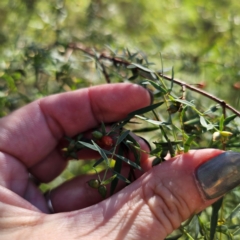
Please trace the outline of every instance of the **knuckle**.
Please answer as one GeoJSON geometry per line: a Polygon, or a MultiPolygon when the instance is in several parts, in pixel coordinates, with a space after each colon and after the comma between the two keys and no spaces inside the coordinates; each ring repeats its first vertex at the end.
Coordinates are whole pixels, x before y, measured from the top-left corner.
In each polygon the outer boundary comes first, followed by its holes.
{"type": "Polygon", "coordinates": [[[177,186],[174,187],[173,183],[165,181],[161,181],[154,185],[146,183],[146,184],[142,186],[143,196],[144,200],[156,221],[160,224],[162,228],[166,230],[169,235],[172,231],[180,226],[180,225],[190,214],[189,208],[184,198],[185,193],[179,194],[179,188],[177,191],[177,186]]]}

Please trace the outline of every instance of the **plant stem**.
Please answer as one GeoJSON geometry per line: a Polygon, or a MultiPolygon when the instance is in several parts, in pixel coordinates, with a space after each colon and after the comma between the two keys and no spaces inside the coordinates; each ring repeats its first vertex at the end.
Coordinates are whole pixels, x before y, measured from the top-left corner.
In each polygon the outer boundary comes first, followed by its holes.
{"type": "MultiPolygon", "coordinates": [[[[191,85],[184,82],[178,79],[173,79],[172,77],[164,75],[161,71],[159,72],[155,72],[155,76],[160,76],[165,79],[183,87],[185,87],[206,97],[218,103],[222,106],[224,116],[226,116],[226,109],[228,109],[240,117],[240,112],[228,104],[223,100],[211,94],[191,85]]],[[[119,57],[113,57],[104,53],[100,53],[98,58],[99,60],[103,59],[111,61],[114,65],[123,65],[127,67],[127,66],[131,65],[131,62],[125,60],[119,57]]],[[[96,56],[94,52],[91,48],[87,48],[87,47],[80,43],[70,43],[68,46],[69,49],[72,49],[81,51],[90,56],[94,57],[96,56]]],[[[144,71],[136,66],[136,69],[138,69],[139,74],[152,80],[156,80],[157,79],[153,79],[152,75],[148,72],[144,71]]]]}

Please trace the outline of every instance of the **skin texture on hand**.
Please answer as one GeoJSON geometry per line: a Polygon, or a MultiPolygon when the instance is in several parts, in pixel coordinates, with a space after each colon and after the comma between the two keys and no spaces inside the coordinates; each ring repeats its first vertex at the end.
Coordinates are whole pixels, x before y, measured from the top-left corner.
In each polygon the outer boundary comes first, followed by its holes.
{"type": "MultiPolygon", "coordinates": [[[[0,231],[1,239],[30,239],[58,239],[163,239],[191,215],[200,211],[214,202],[214,200],[207,200],[202,197],[198,188],[194,173],[197,167],[204,162],[221,153],[219,150],[203,150],[195,151],[179,156],[151,169],[151,163],[146,154],[141,155],[143,167],[147,171],[134,182],[103,202],[98,194],[86,185],[87,176],[80,176],[53,190],[51,198],[56,214],[49,214],[45,198],[32,181],[29,180],[29,172],[41,182],[49,182],[58,176],[66,166],[67,162],[62,156],[58,146],[59,142],[66,135],[71,137],[82,132],[88,131],[99,126],[100,122],[111,123],[122,119],[130,112],[150,104],[150,94],[140,86],[129,84],[112,84],[88,88],[66,93],[53,95],[34,102],[14,112],[8,116],[0,119],[0,231]]],[[[142,149],[149,151],[148,146],[139,138],[138,140],[142,149]]]]}

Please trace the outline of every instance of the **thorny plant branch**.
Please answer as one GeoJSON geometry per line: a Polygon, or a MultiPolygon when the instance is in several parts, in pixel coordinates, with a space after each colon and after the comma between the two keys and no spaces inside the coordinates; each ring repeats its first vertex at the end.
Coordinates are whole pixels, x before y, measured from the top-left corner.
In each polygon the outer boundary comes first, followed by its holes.
{"type": "MultiPolygon", "coordinates": [[[[195,142],[198,136],[198,131],[186,132],[184,126],[184,115],[187,110],[189,105],[186,99],[186,88],[212,100],[220,105],[222,109],[222,115],[219,121],[219,129],[214,126],[209,120],[204,118],[204,113],[199,112],[195,107],[194,110],[200,117],[200,123],[204,129],[216,131],[212,134],[223,132],[232,134],[224,130],[226,117],[226,109],[230,110],[236,115],[240,117],[240,112],[235,109],[224,101],[190,84],[174,78],[174,73],[172,70],[172,76],[167,76],[163,74],[163,66],[161,71],[153,71],[141,65],[141,58],[138,62],[138,53],[132,54],[128,51],[125,57],[129,60],[125,59],[105,51],[101,52],[97,52],[93,49],[86,46],[80,43],[70,43],[67,48],[65,55],[66,61],[74,51],[80,51],[95,60],[96,66],[100,68],[103,75],[107,83],[111,83],[110,75],[107,70],[107,62],[109,62],[114,66],[127,68],[134,73],[132,77],[139,76],[150,80],[151,85],[157,89],[152,83],[159,79],[160,85],[156,84],[156,86],[160,86],[159,90],[164,101],[147,107],[133,112],[125,119],[117,124],[114,131],[122,128],[133,116],[146,113],[151,111],[158,122],[162,121],[154,110],[164,102],[169,113],[169,123],[182,132],[182,140],[178,141],[175,135],[174,128],[169,136],[174,138],[173,142],[168,136],[168,129],[160,124],[158,127],[163,135],[163,141],[153,142],[156,146],[149,154],[155,157],[152,166],[155,166],[165,160],[165,156],[169,153],[173,157],[176,153],[187,152],[195,142]],[[174,105],[179,113],[180,124],[181,128],[176,127],[171,121],[171,113],[171,105],[174,105]],[[176,103],[174,98],[170,94],[174,84],[181,86],[182,96],[178,97],[176,103]],[[171,85],[170,89],[165,85],[166,81],[170,81],[171,85]],[[136,62],[132,60],[137,55],[136,62]],[[202,123],[201,119],[205,119],[202,123]]],[[[101,156],[93,166],[98,175],[98,173],[95,167],[100,164],[105,160],[107,165],[103,179],[91,179],[88,183],[91,188],[96,188],[101,196],[105,199],[107,192],[106,184],[111,183],[110,190],[110,194],[114,193],[119,179],[128,184],[134,177],[134,173],[133,168],[141,169],[139,154],[134,149],[139,149],[131,137],[127,132],[120,134],[114,147],[109,152],[97,144],[103,140],[93,135],[92,145],[87,142],[79,141],[83,146],[99,152],[101,156]],[[135,163],[123,157],[124,150],[129,148],[131,142],[133,147],[131,150],[135,157],[135,163]],[[122,161],[125,161],[130,167],[129,175],[127,178],[121,175],[122,161]],[[109,155],[112,160],[114,155],[117,158],[113,168],[109,164],[109,155]],[[111,169],[112,171],[112,176],[106,180],[106,172],[111,169]],[[115,155],[116,145],[120,146],[118,151],[115,155]]],[[[218,230],[218,221],[214,221],[220,217],[220,221],[223,221],[223,206],[221,201],[221,212],[219,212],[219,205],[213,205],[213,211],[211,219],[209,223],[210,227],[209,233],[212,237],[217,232],[221,234],[222,232],[218,230]]],[[[208,236],[208,230],[202,222],[199,214],[197,217],[200,231],[202,236],[208,236]]],[[[185,226],[190,226],[191,218],[188,223],[184,223],[180,228],[181,232],[192,239],[185,226]]],[[[222,149],[225,150],[226,146],[225,138],[220,135],[220,145],[222,142],[222,149]]],[[[72,152],[74,158],[76,154],[69,147],[68,152],[70,157],[72,152]]],[[[106,135],[106,131],[103,123],[102,130],[103,135],[106,135]]],[[[229,119],[233,119],[237,116],[230,116],[229,119]]],[[[78,150],[76,146],[73,150],[78,150]]],[[[212,137],[212,142],[215,141],[212,137]]],[[[229,231],[229,236],[232,235],[229,231]]],[[[107,135],[111,137],[108,132],[107,135]]]]}
{"type": "MultiPolygon", "coordinates": [[[[187,88],[204,96],[218,103],[222,108],[224,118],[226,118],[226,109],[230,110],[238,116],[240,117],[240,112],[228,104],[223,100],[211,94],[191,85],[184,82],[178,79],[170,77],[165,75],[161,72],[156,72],[155,74],[169,81],[171,81],[178,85],[179,85],[183,88],[187,88]]],[[[115,65],[119,65],[130,66],[132,63],[118,57],[114,57],[107,54],[103,52],[104,53],[99,53],[98,57],[97,55],[98,60],[102,59],[107,60],[111,62],[115,65]]],[[[68,46],[69,51],[76,50],[77,50],[81,51],[90,56],[94,58],[96,58],[96,52],[94,51],[90,48],[85,47],[83,44],[79,43],[70,43],[68,46]]],[[[137,68],[140,76],[146,77],[152,80],[155,80],[151,74],[136,66],[136,70],[137,68]]],[[[107,83],[110,83],[109,75],[107,73],[105,67],[104,68],[102,63],[100,67],[103,67],[103,73],[106,79],[107,83]]]]}

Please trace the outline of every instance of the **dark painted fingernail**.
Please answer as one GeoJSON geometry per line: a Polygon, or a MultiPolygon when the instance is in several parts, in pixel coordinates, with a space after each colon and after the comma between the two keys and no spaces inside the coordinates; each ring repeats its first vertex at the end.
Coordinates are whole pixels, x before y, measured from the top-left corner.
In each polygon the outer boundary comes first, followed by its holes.
{"type": "Polygon", "coordinates": [[[147,145],[148,146],[150,151],[152,151],[151,145],[150,144],[145,138],[141,137],[140,137],[147,145]]]}
{"type": "Polygon", "coordinates": [[[154,96],[153,92],[149,89],[145,87],[142,87],[148,91],[150,98],[150,105],[152,105],[154,101],[154,96]]]}
{"type": "Polygon", "coordinates": [[[196,172],[196,177],[204,194],[207,199],[211,199],[219,197],[231,190],[240,184],[240,153],[234,152],[228,151],[230,152],[225,152],[221,154],[206,162],[199,167],[196,172]]]}

